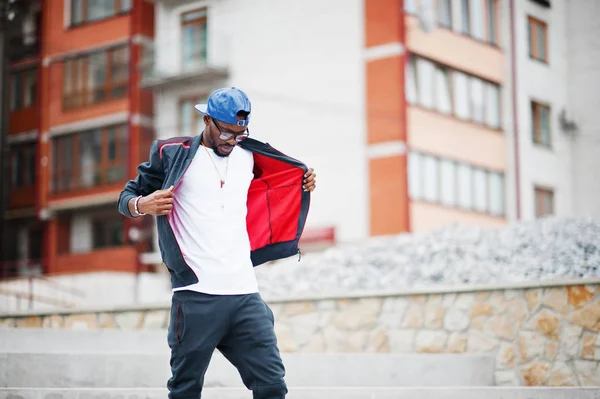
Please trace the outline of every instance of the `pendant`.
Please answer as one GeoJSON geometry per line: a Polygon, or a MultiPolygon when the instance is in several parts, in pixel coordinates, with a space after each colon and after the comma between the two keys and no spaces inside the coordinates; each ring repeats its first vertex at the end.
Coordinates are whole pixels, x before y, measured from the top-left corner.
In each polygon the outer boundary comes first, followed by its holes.
{"type": "Polygon", "coordinates": [[[225,183],[225,181],[221,180],[221,187],[222,189],[225,183]]]}

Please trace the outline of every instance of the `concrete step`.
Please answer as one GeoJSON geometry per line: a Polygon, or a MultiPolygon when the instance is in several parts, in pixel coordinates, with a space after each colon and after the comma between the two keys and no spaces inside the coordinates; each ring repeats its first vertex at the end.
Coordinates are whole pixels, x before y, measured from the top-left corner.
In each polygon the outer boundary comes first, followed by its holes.
{"type": "MultiPolygon", "coordinates": [[[[364,387],[360,388],[332,387],[327,388],[319,387],[291,388],[286,399],[432,399],[600,399],[600,390],[596,388],[550,388],[542,387],[538,388],[494,387],[483,388],[479,387],[399,388],[387,387],[364,387]]],[[[88,399],[92,398],[113,399],[167,399],[167,392],[164,388],[150,389],[53,389],[19,388],[17,389],[0,389],[0,399],[88,399]]],[[[202,399],[250,399],[253,395],[245,389],[225,388],[206,388],[202,395],[202,399]]]]}
{"type": "Polygon", "coordinates": [[[164,353],[169,350],[167,343],[167,330],[126,330],[110,329],[88,330],[45,329],[23,328],[0,328],[0,353],[83,353],[87,352],[118,353],[164,353]]]}
{"type": "MultiPolygon", "coordinates": [[[[470,355],[435,355],[371,354],[367,353],[353,354],[312,354],[282,353],[286,369],[286,381],[293,386],[494,386],[494,358],[490,356],[470,355]]],[[[2,387],[40,387],[49,388],[72,387],[163,387],[170,376],[169,354],[67,353],[6,353],[0,355],[0,379],[2,387]]],[[[205,387],[243,387],[238,371],[218,352],[214,353],[205,378],[205,387]]]]}
{"type": "MultiPolygon", "coordinates": [[[[0,329],[0,387],[41,387],[45,388],[76,387],[163,387],[170,376],[169,360],[170,354],[164,330],[147,331],[93,330],[11,329],[0,329]]],[[[293,386],[494,386],[495,359],[492,355],[464,354],[459,355],[445,354],[434,355],[430,354],[322,353],[282,353],[286,368],[286,381],[293,386]]],[[[213,356],[205,380],[205,387],[243,387],[237,370],[217,351],[213,356]]]]}

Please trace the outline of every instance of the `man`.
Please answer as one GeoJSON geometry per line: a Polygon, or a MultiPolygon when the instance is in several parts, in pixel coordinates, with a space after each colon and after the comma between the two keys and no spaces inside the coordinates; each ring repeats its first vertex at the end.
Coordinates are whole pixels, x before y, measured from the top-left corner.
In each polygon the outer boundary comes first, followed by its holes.
{"type": "Polygon", "coordinates": [[[236,88],[223,88],[212,93],[207,104],[196,105],[196,109],[204,114],[205,129],[200,136],[157,140],[152,144],[149,160],[138,167],[138,176],[127,183],[118,200],[118,211],[127,217],[156,216],[161,256],[170,273],[173,291],[168,338],[171,354],[172,375],[167,384],[170,399],[200,397],[205,373],[214,350],[218,349],[238,370],[245,386],[252,390],[254,399],[283,399],[287,393],[283,366],[276,340],[273,314],[259,294],[253,266],[299,253],[298,244],[307,216],[311,193],[315,188],[315,172],[300,162],[281,153],[270,146],[248,137],[251,105],[245,93],[236,88]]]}

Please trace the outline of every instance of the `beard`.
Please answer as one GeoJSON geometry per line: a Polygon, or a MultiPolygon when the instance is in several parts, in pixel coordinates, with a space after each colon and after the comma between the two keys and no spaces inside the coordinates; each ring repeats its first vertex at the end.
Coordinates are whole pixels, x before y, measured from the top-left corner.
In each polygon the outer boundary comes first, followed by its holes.
{"type": "Polygon", "coordinates": [[[211,148],[217,156],[222,157],[220,158],[225,158],[229,156],[230,154],[231,153],[223,154],[221,153],[218,147],[214,142],[211,147],[211,148]]]}

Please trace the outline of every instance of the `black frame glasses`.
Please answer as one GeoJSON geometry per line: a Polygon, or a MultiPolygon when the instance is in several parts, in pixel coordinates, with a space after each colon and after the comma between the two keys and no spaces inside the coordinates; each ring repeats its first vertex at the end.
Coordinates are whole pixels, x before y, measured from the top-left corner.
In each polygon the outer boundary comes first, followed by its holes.
{"type": "Polygon", "coordinates": [[[237,143],[239,143],[249,137],[249,129],[247,128],[241,133],[223,132],[218,124],[215,119],[212,119],[220,134],[219,138],[225,141],[230,141],[233,137],[237,143]]]}

